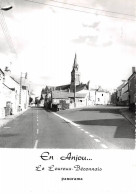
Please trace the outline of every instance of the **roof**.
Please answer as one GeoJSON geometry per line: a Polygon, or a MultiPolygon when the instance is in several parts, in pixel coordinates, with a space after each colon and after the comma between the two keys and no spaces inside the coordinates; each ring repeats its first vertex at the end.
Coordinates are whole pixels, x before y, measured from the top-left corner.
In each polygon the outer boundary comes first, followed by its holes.
{"type": "MultiPolygon", "coordinates": [[[[76,98],[85,98],[87,93],[76,93],[76,98]]],[[[70,98],[74,98],[74,93],[70,93],[70,97],[69,95],[70,98]]]]}
{"type": "Polygon", "coordinates": [[[4,75],[5,75],[1,68],[0,69],[1,73],[4,75]]]}
{"type": "MultiPolygon", "coordinates": [[[[56,91],[52,91],[52,98],[55,99],[63,99],[74,98],[74,93],[68,92],[56,91]]],[[[76,98],[85,98],[86,94],[87,93],[81,93],[83,94],[79,93],[76,93],[76,98]]]]}
{"type": "Polygon", "coordinates": [[[134,79],[132,78],[136,76],[136,72],[134,72],[128,79],[129,82],[131,79],[134,79]]]}
{"type": "Polygon", "coordinates": [[[82,84],[82,83],[76,86],[76,91],[80,91],[84,89],[88,89],[87,85],[86,84],[82,84]]]}
{"type": "MultiPolygon", "coordinates": [[[[16,83],[20,84],[20,77],[16,75],[12,75],[10,76],[16,83]]],[[[23,76],[21,82],[22,80],[22,86],[27,86],[27,83],[25,78],[23,76]]]]}
{"type": "Polygon", "coordinates": [[[9,77],[15,81],[15,82],[19,84],[20,83],[16,80],[18,79],[16,79],[12,76],[9,77]]]}
{"type": "Polygon", "coordinates": [[[8,87],[4,82],[3,85],[7,88],[12,91],[15,91],[15,88],[12,88],[8,87]]]}
{"type": "MultiPolygon", "coordinates": [[[[70,88],[71,84],[66,84],[68,85],[64,85],[55,87],[56,90],[67,90],[67,92],[70,88]]],[[[78,85],[76,85],[76,90],[77,92],[83,90],[83,89],[87,89],[87,85],[86,84],[82,84],[82,83],[78,85]]]]}
{"type": "MultiPolygon", "coordinates": [[[[65,84],[67,85],[55,86],[57,87],[53,86],[55,87],[51,86],[46,86],[46,88],[44,89],[42,89],[41,93],[43,94],[47,94],[45,93],[52,91],[57,91],[62,90],[62,92],[66,92],[70,93],[68,92],[70,89],[71,84],[65,84]]],[[[76,92],[78,92],[84,89],[88,89],[87,84],[82,84],[82,83],[78,85],[76,85],[76,92]]]]}
{"type": "Polygon", "coordinates": [[[60,99],[58,98],[67,99],[68,97],[68,93],[66,92],[56,91],[52,91],[52,98],[55,99],[60,99]]]}
{"type": "Polygon", "coordinates": [[[122,84],[118,87],[117,86],[117,90],[121,90],[127,83],[126,82],[122,84]]]}
{"type": "Polygon", "coordinates": [[[70,84],[66,84],[68,85],[63,85],[55,87],[56,90],[60,90],[61,89],[62,90],[66,90],[70,88],[70,84]]]}

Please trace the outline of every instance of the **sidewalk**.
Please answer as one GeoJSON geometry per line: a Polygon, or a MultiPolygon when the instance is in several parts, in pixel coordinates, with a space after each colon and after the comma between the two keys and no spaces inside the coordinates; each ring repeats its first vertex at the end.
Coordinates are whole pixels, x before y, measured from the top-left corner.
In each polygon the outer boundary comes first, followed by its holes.
{"type": "Polygon", "coordinates": [[[135,126],[135,112],[130,111],[127,107],[126,109],[120,109],[121,114],[133,125],[135,126]]]}
{"type": "Polygon", "coordinates": [[[4,118],[0,118],[0,127],[4,126],[5,125],[9,122],[13,120],[15,118],[22,114],[29,109],[28,107],[28,109],[21,111],[16,114],[7,116],[4,118]]]}

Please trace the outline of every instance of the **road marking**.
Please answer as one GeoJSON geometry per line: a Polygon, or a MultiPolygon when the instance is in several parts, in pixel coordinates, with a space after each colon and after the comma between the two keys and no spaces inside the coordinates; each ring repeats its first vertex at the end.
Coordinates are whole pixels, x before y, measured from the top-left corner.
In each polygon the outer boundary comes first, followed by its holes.
{"type": "Polygon", "coordinates": [[[38,144],[38,140],[36,140],[35,143],[34,148],[37,148],[38,144]]]}
{"type": "Polygon", "coordinates": [[[104,148],[108,148],[105,144],[101,144],[102,147],[104,148]]]}
{"type": "Polygon", "coordinates": [[[38,127],[38,122],[37,125],[38,127]]]}
{"type": "Polygon", "coordinates": [[[69,123],[77,127],[79,127],[79,125],[64,117],[63,117],[60,115],[56,113],[52,113],[55,115],[59,117],[69,123]]]}
{"type": "MultiPolygon", "coordinates": [[[[81,131],[85,131],[86,134],[89,134],[89,132],[88,132],[83,129],[77,124],[66,118],[61,116],[62,115],[60,115],[56,113],[52,113],[55,115],[59,117],[67,122],[68,122],[73,125],[80,129],[81,131]]],[[[105,144],[102,144],[100,145],[104,148],[108,148],[105,144]]],[[[102,142],[98,139],[93,139],[97,142],[102,142]]],[[[89,136],[92,138],[94,138],[94,136],[90,134],[89,136]]]]}
{"type": "Polygon", "coordinates": [[[10,127],[3,127],[6,128],[12,128],[10,127]]]}
{"type": "Polygon", "coordinates": [[[96,142],[100,142],[100,140],[98,139],[94,139],[96,142]]]}
{"type": "Polygon", "coordinates": [[[37,129],[37,135],[39,133],[39,129],[37,129]]]}
{"type": "Polygon", "coordinates": [[[92,138],[95,136],[92,135],[88,135],[92,138]]]}

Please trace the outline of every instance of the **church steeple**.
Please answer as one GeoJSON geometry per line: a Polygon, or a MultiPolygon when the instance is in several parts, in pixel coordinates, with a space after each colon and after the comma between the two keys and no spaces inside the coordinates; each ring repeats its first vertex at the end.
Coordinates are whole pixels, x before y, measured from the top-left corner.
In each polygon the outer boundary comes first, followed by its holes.
{"type": "Polygon", "coordinates": [[[78,67],[79,67],[77,63],[77,56],[75,52],[74,64],[73,65],[73,69],[78,71],[78,67]]]}
{"type": "Polygon", "coordinates": [[[71,75],[71,85],[70,89],[72,92],[75,85],[79,85],[80,83],[80,73],[78,69],[79,69],[79,66],[77,62],[77,56],[75,52],[75,54],[74,61],[72,70],[71,75]]]}

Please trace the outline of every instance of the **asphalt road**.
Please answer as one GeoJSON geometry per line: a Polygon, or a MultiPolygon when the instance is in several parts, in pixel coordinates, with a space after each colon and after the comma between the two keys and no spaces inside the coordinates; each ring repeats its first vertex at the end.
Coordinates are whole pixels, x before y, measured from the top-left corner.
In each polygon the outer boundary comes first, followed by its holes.
{"type": "Polygon", "coordinates": [[[0,128],[0,148],[49,148],[54,149],[58,148],[63,149],[69,148],[74,149],[116,149],[120,148],[127,149],[133,149],[135,144],[134,139],[134,134],[133,126],[125,119],[118,112],[118,110],[111,108],[85,108],[73,110],[60,111],[56,113],[51,112],[47,111],[42,108],[33,107],[14,119],[4,126],[0,128]]]}
{"type": "Polygon", "coordinates": [[[108,148],[130,149],[134,149],[135,147],[135,129],[133,125],[125,118],[121,115],[120,110],[123,107],[107,106],[93,106],[95,107],[91,107],[76,109],[64,111],[59,111],[58,114],[71,120],[75,123],[77,124],[86,131],[87,131],[95,137],[98,137],[101,141],[103,143],[107,144],[108,148]]]}

